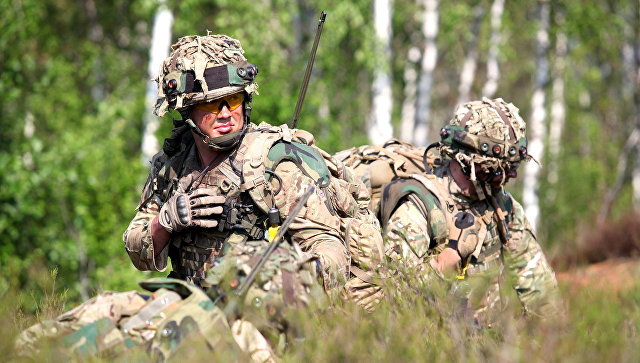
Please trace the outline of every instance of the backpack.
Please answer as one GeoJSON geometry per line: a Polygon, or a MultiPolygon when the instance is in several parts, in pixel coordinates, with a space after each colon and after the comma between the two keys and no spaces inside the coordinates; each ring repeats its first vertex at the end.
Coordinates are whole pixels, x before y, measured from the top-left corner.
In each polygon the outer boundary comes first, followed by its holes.
{"type": "Polygon", "coordinates": [[[372,271],[380,268],[383,260],[384,250],[378,219],[369,211],[370,199],[369,190],[356,173],[331,155],[316,147],[314,137],[304,130],[290,129],[285,125],[274,127],[263,123],[258,127],[269,127],[258,136],[260,141],[253,140],[246,154],[252,168],[243,168],[243,172],[248,171],[244,181],[253,179],[259,182],[250,181],[243,189],[248,191],[252,198],[265,212],[270,204],[266,202],[270,184],[261,181],[268,174],[267,170],[274,170],[281,161],[292,161],[306,174],[316,181],[316,185],[328,196],[329,210],[333,210],[339,218],[339,226],[333,227],[341,232],[351,259],[350,268],[344,294],[369,311],[382,298],[382,291],[374,282],[372,271]]]}
{"type": "Polygon", "coordinates": [[[425,155],[426,147],[418,147],[394,138],[381,145],[366,145],[341,151],[335,154],[335,158],[354,170],[369,189],[371,195],[369,208],[376,216],[379,212],[379,205],[383,186],[396,178],[409,176],[415,174],[431,173],[431,167],[436,161],[437,155],[430,151],[425,155]]]}

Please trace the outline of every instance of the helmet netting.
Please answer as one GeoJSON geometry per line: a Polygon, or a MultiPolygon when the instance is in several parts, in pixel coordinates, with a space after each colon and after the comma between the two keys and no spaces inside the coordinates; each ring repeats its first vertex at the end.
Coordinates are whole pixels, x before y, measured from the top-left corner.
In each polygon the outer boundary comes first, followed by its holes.
{"type": "MultiPolygon", "coordinates": [[[[454,117],[449,121],[449,125],[464,126],[469,134],[488,137],[506,144],[517,144],[519,140],[526,137],[526,124],[518,112],[518,108],[511,103],[507,103],[501,98],[493,99],[484,98],[480,101],[473,101],[459,105],[454,112],[454,117]],[[498,109],[506,116],[508,123],[502,117],[498,109]]],[[[479,167],[483,172],[496,171],[501,171],[504,179],[506,175],[506,171],[517,165],[505,159],[460,149],[454,146],[442,144],[440,148],[441,154],[459,162],[461,166],[469,172],[471,180],[476,181],[476,168],[479,167]]],[[[532,159],[527,155],[524,160],[532,159]]]]}
{"type": "Polygon", "coordinates": [[[203,91],[201,92],[186,93],[178,95],[174,109],[179,110],[197,103],[206,102],[235,93],[244,91],[250,94],[257,93],[258,83],[252,82],[245,86],[231,86],[213,90],[208,90],[203,71],[207,68],[246,61],[243,49],[239,41],[226,35],[218,35],[200,36],[196,35],[181,37],[176,43],[171,46],[172,52],[170,56],[164,60],[159,73],[155,80],[158,84],[158,97],[155,108],[155,113],[160,116],[164,115],[167,111],[169,104],[163,89],[163,81],[165,76],[176,71],[194,71],[196,79],[200,81],[203,91]]]}

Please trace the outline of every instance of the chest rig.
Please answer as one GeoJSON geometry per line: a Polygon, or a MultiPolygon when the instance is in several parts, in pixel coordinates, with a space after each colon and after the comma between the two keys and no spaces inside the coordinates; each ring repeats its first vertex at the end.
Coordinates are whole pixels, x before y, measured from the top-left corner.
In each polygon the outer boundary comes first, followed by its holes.
{"type": "Polygon", "coordinates": [[[247,132],[236,149],[215,168],[202,174],[193,140],[182,145],[180,151],[170,158],[163,154],[153,160],[154,168],[145,188],[146,197],[144,203],[153,198],[160,206],[174,194],[198,188],[210,188],[215,190],[216,194],[226,196],[226,201],[217,227],[209,229],[191,229],[172,235],[169,253],[174,271],[169,276],[177,278],[186,279],[198,284],[202,284],[207,271],[216,263],[216,258],[232,246],[248,240],[264,240],[269,210],[275,206],[273,194],[281,190],[272,190],[271,182],[276,166],[283,161],[293,161],[303,173],[313,178],[321,189],[329,185],[330,175],[322,157],[305,149],[307,140],[312,140],[312,135],[300,130],[289,130],[285,125],[281,127],[273,127],[267,124],[257,126],[250,124],[247,132]],[[295,149],[303,152],[291,153],[288,145],[294,145],[295,149]]]}
{"type": "MultiPolygon", "coordinates": [[[[436,253],[439,247],[449,246],[456,249],[463,258],[463,269],[466,274],[472,274],[484,271],[493,266],[501,260],[502,242],[494,215],[496,209],[485,200],[479,201],[469,201],[452,194],[449,190],[449,183],[453,181],[447,176],[427,174],[413,174],[408,177],[397,179],[388,184],[383,191],[379,215],[385,229],[392,213],[403,200],[409,200],[415,204],[427,221],[431,240],[429,248],[432,252],[436,253]],[[467,225],[461,226],[460,219],[470,221],[467,225]]],[[[495,196],[496,203],[501,211],[506,211],[505,219],[508,224],[513,217],[511,198],[506,192],[502,192],[495,196]]]]}

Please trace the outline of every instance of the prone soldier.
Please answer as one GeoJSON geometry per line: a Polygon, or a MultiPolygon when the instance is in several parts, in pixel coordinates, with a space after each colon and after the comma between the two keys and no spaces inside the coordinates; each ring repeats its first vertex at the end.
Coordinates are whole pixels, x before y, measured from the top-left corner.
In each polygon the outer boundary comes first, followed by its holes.
{"type": "Polygon", "coordinates": [[[385,188],[381,205],[381,218],[385,227],[386,243],[403,258],[419,264],[427,263],[441,272],[454,268],[458,270],[458,278],[471,280],[479,276],[494,276],[486,293],[471,290],[469,294],[484,294],[472,308],[475,317],[487,325],[501,303],[499,277],[504,271],[514,276],[514,287],[525,313],[547,315],[557,312],[558,302],[556,277],[541,248],[520,204],[503,187],[508,181],[517,176],[517,168],[522,162],[532,160],[527,152],[526,125],[515,106],[500,99],[483,99],[479,101],[468,102],[458,106],[452,119],[440,132],[441,141],[434,145],[440,152],[439,164],[431,174],[416,175],[391,182],[385,188]]]}
{"type": "Polygon", "coordinates": [[[383,228],[386,255],[417,270],[420,276],[431,278],[438,276],[457,274],[455,286],[468,286],[463,289],[464,299],[469,300],[476,319],[489,325],[502,302],[498,283],[504,271],[513,275],[516,293],[526,313],[548,315],[557,313],[559,306],[556,278],[519,203],[503,187],[511,179],[517,177],[517,168],[523,162],[531,159],[527,152],[526,125],[514,105],[499,98],[492,100],[485,98],[479,101],[468,102],[458,106],[452,119],[440,132],[441,140],[424,149],[392,139],[382,146],[364,146],[338,153],[336,157],[348,166],[352,166],[372,190],[372,195],[381,202],[370,206],[377,214],[383,228]],[[488,278],[490,289],[481,288],[488,278]]]}

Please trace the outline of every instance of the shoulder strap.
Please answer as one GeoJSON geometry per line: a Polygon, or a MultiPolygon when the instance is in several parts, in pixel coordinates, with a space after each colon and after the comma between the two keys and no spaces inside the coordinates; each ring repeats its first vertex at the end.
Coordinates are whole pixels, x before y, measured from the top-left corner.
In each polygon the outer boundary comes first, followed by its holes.
{"type": "Polygon", "coordinates": [[[404,198],[407,198],[416,204],[428,221],[432,239],[439,243],[444,242],[448,238],[450,226],[452,225],[454,216],[457,212],[455,204],[443,185],[432,175],[414,174],[409,177],[401,178],[395,180],[385,186],[382,196],[379,215],[382,227],[385,228],[392,214],[404,198]]]}
{"type": "Polygon", "coordinates": [[[140,202],[136,208],[138,210],[155,197],[160,204],[166,201],[169,197],[172,186],[171,180],[180,175],[184,166],[184,161],[189,151],[189,147],[185,147],[182,151],[170,157],[162,150],[152,157],[151,165],[152,164],[149,176],[145,184],[140,202]]]}
{"type": "Polygon", "coordinates": [[[322,157],[313,146],[314,140],[311,134],[302,130],[290,129],[285,125],[279,126],[271,126],[263,122],[256,131],[247,134],[243,142],[248,146],[245,156],[245,165],[242,171],[242,179],[241,191],[246,191],[257,205],[266,213],[271,206],[271,187],[267,181],[266,171],[275,169],[280,162],[290,161],[297,165],[303,173],[313,179],[320,188],[328,187],[330,180],[330,173],[322,157]]]}

